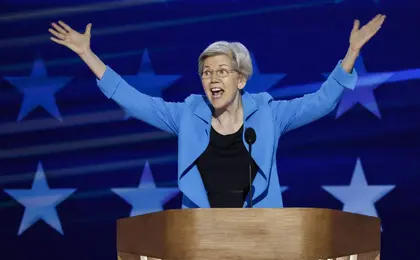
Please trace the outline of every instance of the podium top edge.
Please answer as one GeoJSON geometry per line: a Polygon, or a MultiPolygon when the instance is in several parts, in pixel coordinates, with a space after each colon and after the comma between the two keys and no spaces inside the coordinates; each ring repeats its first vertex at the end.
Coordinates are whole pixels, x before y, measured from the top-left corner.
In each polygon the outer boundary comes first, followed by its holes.
{"type": "Polygon", "coordinates": [[[175,209],[168,209],[144,214],[136,216],[119,218],[118,220],[122,220],[135,217],[149,216],[153,215],[162,214],[173,214],[179,212],[187,213],[196,212],[223,212],[221,211],[230,212],[243,212],[247,211],[256,212],[265,212],[269,213],[275,211],[287,211],[288,213],[293,212],[300,212],[307,213],[311,212],[316,213],[323,213],[338,214],[350,216],[357,216],[362,217],[368,219],[380,220],[380,218],[378,217],[344,211],[336,209],[326,208],[301,207],[300,207],[286,207],[282,208],[197,208],[175,209]]]}

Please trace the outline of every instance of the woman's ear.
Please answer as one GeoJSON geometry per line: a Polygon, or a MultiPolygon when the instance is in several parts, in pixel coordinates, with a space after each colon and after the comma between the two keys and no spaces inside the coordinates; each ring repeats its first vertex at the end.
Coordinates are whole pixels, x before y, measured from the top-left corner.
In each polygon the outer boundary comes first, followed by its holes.
{"type": "Polygon", "coordinates": [[[238,89],[242,90],[245,86],[246,84],[246,80],[244,76],[240,75],[238,78],[238,89]]]}

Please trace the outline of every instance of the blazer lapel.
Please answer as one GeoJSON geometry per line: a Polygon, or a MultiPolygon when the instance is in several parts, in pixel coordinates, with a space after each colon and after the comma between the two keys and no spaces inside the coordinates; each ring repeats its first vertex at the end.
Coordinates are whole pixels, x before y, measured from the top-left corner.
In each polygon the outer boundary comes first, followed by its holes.
{"type": "MultiPolygon", "coordinates": [[[[263,194],[268,187],[268,180],[271,166],[270,161],[273,152],[270,144],[274,136],[274,132],[267,123],[272,121],[270,113],[265,113],[261,110],[264,108],[259,108],[255,100],[248,92],[244,92],[242,97],[244,109],[244,131],[243,142],[249,153],[249,146],[246,142],[245,137],[245,132],[246,128],[251,127],[256,131],[256,140],[252,146],[251,156],[255,161],[259,168],[259,170],[253,182],[253,194],[252,199],[254,200],[263,194]]],[[[246,200],[244,206],[248,201],[246,200]]]]}
{"type": "Polygon", "coordinates": [[[186,122],[186,124],[189,129],[182,129],[184,130],[183,134],[179,136],[179,148],[179,154],[182,155],[179,159],[178,184],[181,190],[189,199],[202,208],[206,208],[210,207],[206,191],[200,174],[195,164],[194,163],[197,159],[206,149],[209,143],[209,134],[211,123],[211,115],[212,117],[211,109],[207,102],[206,97],[204,95],[193,112],[195,116],[189,118],[190,122],[186,122]]]}

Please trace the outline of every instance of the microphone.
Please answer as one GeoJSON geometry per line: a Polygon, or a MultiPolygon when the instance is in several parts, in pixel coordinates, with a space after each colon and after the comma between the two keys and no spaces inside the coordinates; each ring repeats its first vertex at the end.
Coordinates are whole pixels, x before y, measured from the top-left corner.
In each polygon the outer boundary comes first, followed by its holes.
{"type": "Polygon", "coordinates": [[[254,129],[252,128],[247,128],[245,131],[245,140],[246,142],[249,146],[249,183],[250,187],[249,192],[249,204],[252,209],[252,158],[251,153],[252,149],[252,145],[256,140],[256,134],[254,129]]]}

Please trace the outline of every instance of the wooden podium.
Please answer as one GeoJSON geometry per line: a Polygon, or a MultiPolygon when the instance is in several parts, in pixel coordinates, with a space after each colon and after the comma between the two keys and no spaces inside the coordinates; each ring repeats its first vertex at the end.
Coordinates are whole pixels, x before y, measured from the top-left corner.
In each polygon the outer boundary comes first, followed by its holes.
{"type": "Polygon", "coordinates": [[[191,209],[169,210],[127,218],[117,220],[117,249],[119,259],[126,260],[154,259],[173,260],[206,260],[239,259],[243,260],[276,259],[289,260],[300,259],[304,260],[333,259],[343,259],[374,260],[379,259],[381,230],[380,222],[378,218],[329,209],[307,208],[281,208],[275,209],[240,208],[236,209],[191,209]]]}

